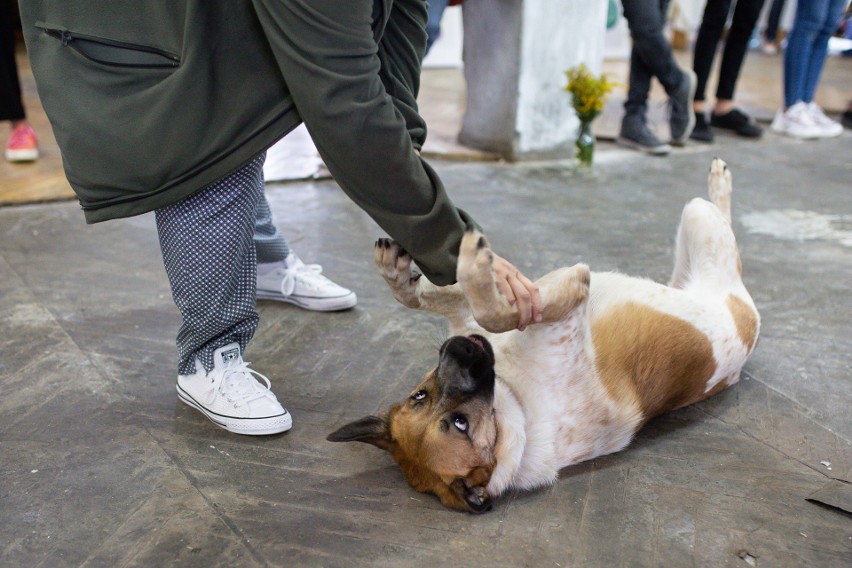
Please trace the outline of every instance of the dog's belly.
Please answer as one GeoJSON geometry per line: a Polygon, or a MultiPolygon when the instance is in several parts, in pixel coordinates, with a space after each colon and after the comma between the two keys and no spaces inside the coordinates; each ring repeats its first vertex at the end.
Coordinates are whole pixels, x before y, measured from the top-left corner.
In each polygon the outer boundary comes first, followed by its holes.
{"type": "Polygon", "coordinates": [[[725,299],[733,293],[752,306],[751,299],[744,290],[697,292],[669,288],[649,280],[634,278],[615,273],[596,273],[592,275],[590,303],[581,307],[565,321],[532,326],[526,331],[487,335],[497,354],[496,375],[510,387],[524,409],[527,440],[521,465],[512,485],[523,490],[553,482],[560,468],[626,448],[640,427],[652,416],[690,403],[734,382],[753,345],[745,346],[725,299]],[[620,340],[604,344],[596,340],[595,331],[614,332],[620,340]],[[616,327],[607,329],[607,322],[616,322],[616,327]],[[637,361],[651,362],[644,369],[637,361]],[[606,352],[615,348],[619,353],[606,352]]]}
{"type": "Polygon", "coordinates": [[[497,354],[496,374],[512,391],[524,410],[526,445],[519,469],[512,483],[517,489],[529,489],[553,482],[561,468],[602,455],[618,451],[626,447],[641,424],[642,418],[638,405],[618,400],[611,396],[597,376],[586,337],[571,325],[550,324],[531,328],[524,332],[513,332],[492,336],[492,343],[497,354]],[[577,339],[564,341],[567,335],[572,335],[577,339]]]}

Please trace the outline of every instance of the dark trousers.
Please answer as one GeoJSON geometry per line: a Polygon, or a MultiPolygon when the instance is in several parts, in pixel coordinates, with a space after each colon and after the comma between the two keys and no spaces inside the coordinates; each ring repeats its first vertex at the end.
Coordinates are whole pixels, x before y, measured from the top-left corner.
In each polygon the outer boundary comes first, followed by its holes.
{"type": "Polygon", "coordinates": [[[626,115],[637,114],[644,115],[647,109],[647,101],[652,77],[656,77],[670,95],[679,89],[685,79],[684,73],[678,66],[674,58],[671,46],[664,34],[664,27],[669,4],[669,0],[622,0],[623,12],[629,27],[633,44],[631,54],[628,96],[624,106],[626,115]]]}
{"type": "Polygon", "coordinates": [[[764,32],[764,36],[766,40],[771,42],[776,40],[782,12],[784,8],[786,0],[773,0],[767,19],[766,27],[764,32]]]}
{"type": "MultiPolygon", "coordinates": [[[[764,0],[737,0],[730,29],[726,40],[721,63],[716,98],[728,100],[733,99],[735,87],[748,47],[749,40],[760,15],[764,0]]],[[[718,45],[721,40],[730,11],[732,0],[707,0],[703,17],[694,48],[694,70],[698,78],[695,101],[704,101],[706,86],[718,45]]]]}
{"type": "Polygon", "coordinates": [[[21,98],[21,93],[15,56],[15,39],[12,15],[5,5],[0,10],[0,121],[15,120],[22,120],[26,117],[21,98]]]}

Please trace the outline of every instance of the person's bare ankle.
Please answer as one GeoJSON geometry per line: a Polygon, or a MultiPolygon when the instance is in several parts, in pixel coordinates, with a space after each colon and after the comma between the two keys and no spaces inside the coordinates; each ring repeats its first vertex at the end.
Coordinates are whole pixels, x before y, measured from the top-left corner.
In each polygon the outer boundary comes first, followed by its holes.
{"type": "Polygon", "coordinates": [[[719,116],[724,115],[728,113],[734,108],[733,101],[729,100],[717,100],[713,113],[719,116]]]}

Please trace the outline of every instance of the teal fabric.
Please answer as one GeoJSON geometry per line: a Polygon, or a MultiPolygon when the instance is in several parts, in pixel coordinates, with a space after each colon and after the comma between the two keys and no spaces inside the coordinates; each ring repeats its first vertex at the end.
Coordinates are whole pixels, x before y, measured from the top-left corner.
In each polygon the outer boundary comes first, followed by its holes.
{"type": "Polygon", "coordinates": [[[616,24],[619,16],[619,12],[618,7],[616,0],[609,0],[608,4],[607,21],[607,29],[612,29],[616,24]]]}

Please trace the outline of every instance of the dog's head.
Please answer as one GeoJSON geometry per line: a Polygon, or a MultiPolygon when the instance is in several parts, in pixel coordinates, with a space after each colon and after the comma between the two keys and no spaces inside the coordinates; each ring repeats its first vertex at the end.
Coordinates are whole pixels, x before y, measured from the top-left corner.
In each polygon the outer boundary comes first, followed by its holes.
{"type": "Polygon", "coordinates": [[[372,444],[391,453],[410,484],[416,490],[436,494],[445,506],[479,514],[490,509],[491,505],[485,488],[491,476],[495,463],[493,450],[496,443],[497,433],[493,410],[494,386],[494,353],[488,341],[481,336],[473,335],[469,337],[458,336],[450,338],[441,346],[438,366],[428,373],[407,399],[393,405],[385,415],[366,417],[346,425],[328,436],[329,441],[359,441],[372,444]]]}

